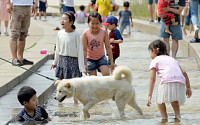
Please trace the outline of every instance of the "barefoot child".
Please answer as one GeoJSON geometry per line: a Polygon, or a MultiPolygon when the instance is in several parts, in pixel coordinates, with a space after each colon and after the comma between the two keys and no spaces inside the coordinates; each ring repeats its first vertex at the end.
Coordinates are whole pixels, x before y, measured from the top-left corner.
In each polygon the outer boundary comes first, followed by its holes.
{"type": "Polygon", "coordinates": [[[171,4],[171,0],[158,0],[158,6],[157,4],[158,12],[158,17],[162,17],[164,22],[165,22],[165,28],[166,26],[165,32],[169,34],[172,34],[172,32],[170,32],[169,27],[170,22],[172,22],[172,25],[178,25],[178,22],[175,22],[175,17],[174,13],[170,12],[166,12],[162,9],[170,5],[171,4]]]}
{"type": "Polygon", "coordinates": [[[148,48],[150,55],[152,59],[150,66],[150,71],[149,88],[147,104],[147,106],[150,106],[154,87],[156,79],[156,73],[158,74],[161,79],[161,81],[158,86],[157,89],[156,98],[156,102],[161,114],[162,120],[162,122],[167,122],[168,116],[166,111],[166,107],[165,103],[171,103],[173,109],[175,114],[175,119],[179,120],[181,118],[179,106],[185,103],[185,93],[189,99],[190,98],[192,94],[192,92],[190,88],[190,82],[187,73],[182,69],[177,61],[173,58],[169,56],[168,56],[166,47],[165,43],[160,40],[155,40],[150,44],[148,48]]]}
{"type": "MultiPolygon", "coordinates": [[[[106,21],[106,23],[102,23],[102,25],[107,26],[107,27],[110,31],[109,35],[111,50],[112,48],[113,59],[115,65],[115,61],[120,55],[120,48],[119,44],[123,42],[123,39],[120,32],[117,28],[118,20],[117,18],[113,16],[109,16],[106,21]]],[[[110,61],[109,59],[109,63],[110,65],[110,61]]],[[[112,69],[111,72],[112,74],[112,69]]]]}
{"type": "MultiPolygon", "coordinates": [[[[56,77],[61,80],[64,79],[68,79],[76,77],[80,77],[82,76],[82,72],[85,72],[83,53],[83,49],[80,37],[80,34],[75,30],[76,28],[74,24],[75,20],[75,17],[73,12],[72,11],[68,11],[68,12],[63,13],[61,20],[60,18],[60,23],[62,26],[63,30],[58,31],[56,46],[55,58],[53,63],[51,67],[51,69],[56,68],[56,77]]],[[[78,103],[77,99],[74,98],[74,105],[77,105],[78,103]]]]}
{"type": "Polygon", "coordinates": [[[101,28],[102,19],[100,14],[96,12],[93,12],[95,13],[91,13],[88,17],[88,20],[89,28],[83,32],[82,36],[82,40],[84,55],[84,62],[86,69],[86,70],[89,74],[90,75],[97,75],[97,70],[101,71],[101,72],[103,76],[107,76],[111,74],[110,73],[106,56],[105,57],[104,45],[109,57],[111,68],[113,71],[114,65],[113,60],[112,51],[110,47],[109,39],[108,34],[103,28],[101,28]]]}
{"type": "Polygon", "coordinates": [[[38,100],[36,95],[36,91],[32,88],[27,86],[23,86],[25,87],[22,87],[19,91],[17,95],[19,101],[24,107],[20,113],[18,117],[18,121],[27,121],[25,122],[32,121],[42,121],[46,120],[51,121],[51,119],[48,115],[48,114],[43,107],[39,106],[38,104],[38,100]]]}

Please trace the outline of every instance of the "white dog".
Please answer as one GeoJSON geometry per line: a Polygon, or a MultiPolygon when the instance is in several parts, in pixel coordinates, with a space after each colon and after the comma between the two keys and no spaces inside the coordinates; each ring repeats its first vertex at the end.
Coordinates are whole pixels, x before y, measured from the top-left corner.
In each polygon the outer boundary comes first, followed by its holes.
{"type": "Polygon", "coordinates": [[[138,106],[135,100],[135,92],[132,85],[131,84],[132,80],[132,76],[131,71],[128,67],[122,66],[118,66],[114,71],[112,76],[104,76],[100,77],[96,76],[92,76],[77,78],[59,80],[55,82],[55,85],[57,85],[57,91],[55,99],[60,101],[61,103],[65,98],[69,98],[74,97],[80,101],[83,105],[83,114],[85,119],[90,117],[90,115],[87,111],[94,106],[97,103],[104,100],[112,98],[114,102],[115,101],[120,114],[120,117],[123,118],[124,116],[124,109],[126,104],[130,105],[132,107],[141,115],[143,114],[141,110],[138,106]]]}

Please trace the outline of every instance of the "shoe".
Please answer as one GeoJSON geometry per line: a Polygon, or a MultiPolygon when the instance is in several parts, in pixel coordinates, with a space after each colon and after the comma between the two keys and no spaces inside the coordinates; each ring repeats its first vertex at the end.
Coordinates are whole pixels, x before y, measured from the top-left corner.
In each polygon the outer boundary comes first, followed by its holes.
{"type": "Polygon", "coordinates": [[[6,36],[9,36],[8,32],[4,32],[5,37],[6,36]]]}
{"type": "Polygon", "coordinates": [[[24,59],[20,61],[23,65],[33,65],[35,63],[32,61],[30,61],[26,59],[24,59]]]}
{"type": "Polygon", "coordinates": [[[23,66],[23,64],[18,60],[16,59],[12,61],[12,65],[15,66],[23,66]]]}
{"type": "Polygon", "coordinates": [[[195,27],[194,30],[194,38],[197,39],[198,39],[199,28],[197,27],[195,27]]]}
{"type": "Polygon", "coordinates": [[[156,20],[155,21],[156,24],[160,24],[160,21],[156,20]]]}
{"type": "Polygon", "coordinates": [[[154,23],[154,21],[155,20],[151,19],[150,18],[149,23],[154,23]]]}

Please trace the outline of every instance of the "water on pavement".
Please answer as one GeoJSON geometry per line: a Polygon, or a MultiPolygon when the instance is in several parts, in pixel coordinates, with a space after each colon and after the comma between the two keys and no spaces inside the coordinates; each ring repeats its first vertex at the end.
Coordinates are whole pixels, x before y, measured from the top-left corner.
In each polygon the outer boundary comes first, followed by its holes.
{"type": "MultiPolygon", "coordinates": [[[[123,35],[124,39],[124,42],[120,44],[121,55],[116,61],[116,65],[125,65],[130,67],[132,71],[133,79],[132,84],[136,92],[136,100],[139,106],[142,110],[144,114],[143,116],[140,116],[135,110],[128,106],[126,106],[125,111],[126,119],[119,119],[119,116],[117,108],[115,104],[112,100],[107,100],[99,103],[89,110],[89,112],[91,115],[90,119],[86,120],[82,120],[80,117],[82,108],[82,103],[75,107],[73,104],[73,99],[65,99],[60,106],[57,101],[53,99],[56,92],[53,93],[51,97],[46,104],[45,107],[50,116],[51,116],[53,120],[47,124],[54,124],[58,125],[69,124],[81,124],[79,125],[92,124],[92,125],[101,124],[107,125],[114,124],[125,124],[123,125],[132,124],[160,124],[161,117],[159,111],[155,102],[155,95],[153,95],[152,105],[149,107],[146,106],[147,95],[148,93],[149,65],[151,60],[149,56],[148,47],[149,43],[158,38],[158,36],[154,34],[143,33],[132,29],[132,36],[123,35]]],[[[181,123],[174,123],[174,114],[172,108],[168,103],[167,107],[167,111],[169,116],[169,120],[167,124],[184,124],[182,125],[191,124],[200,124],[200,108],[199,104],[200,96],[198,92],[200,88],[199,81],[200,74],[198,65],[194,57],[187,57],[183,56],[181,48],[179,48],[177,58],[183,68],[187,71],[190,78],[193,95],[190,99],[187,99],[185,105],[181,106],[181,123]]],[[[60,28],[58,17],[53,18],[49,18],[47,22],[52,25],[59,26],[60,28]]],[[[86,24],[75,24],[80,34],[89,26],[86,24]]],[[[157,83],[159,82],[159,79],[156,79],[157,83]]]]}

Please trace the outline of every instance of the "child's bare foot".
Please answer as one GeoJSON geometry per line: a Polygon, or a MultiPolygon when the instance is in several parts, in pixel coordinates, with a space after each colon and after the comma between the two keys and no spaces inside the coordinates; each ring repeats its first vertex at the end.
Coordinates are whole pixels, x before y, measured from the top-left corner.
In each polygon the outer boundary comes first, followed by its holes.
{"type": "Polygon", "coordinates": [[[178,22],[172,22],[172,25],[178,25],[178,22]]]}
{"type": "Polygon", "coordinates": [[[174,122],[176,123],[177,122],[181,122],[179,118],[174,118],[174,122]]]}
{"type": "Polygon", "coordinates": [[[168,121],[168,119],[161,119],[161,122],[159,123],[167,123],[168,121]]]}
{"type": "Polygon", "coordinates": [[[171,34],[173,33],[168,30],[165,30],[166,33],[171,34]]]}

